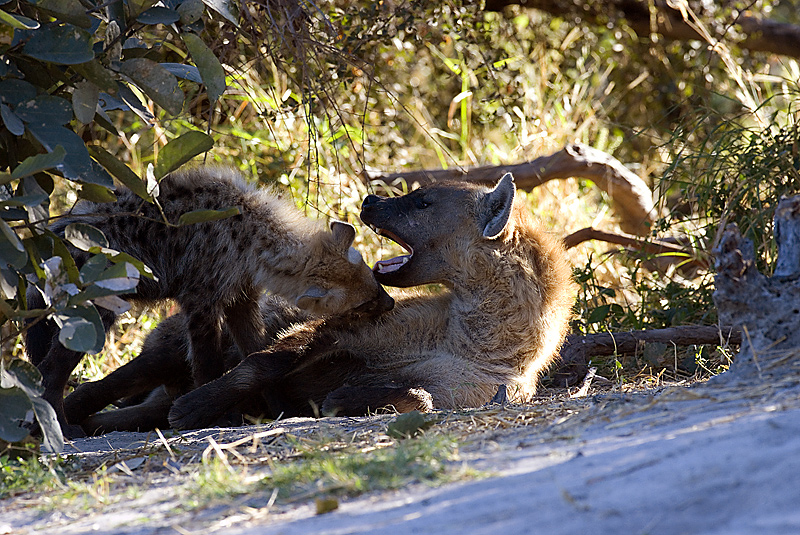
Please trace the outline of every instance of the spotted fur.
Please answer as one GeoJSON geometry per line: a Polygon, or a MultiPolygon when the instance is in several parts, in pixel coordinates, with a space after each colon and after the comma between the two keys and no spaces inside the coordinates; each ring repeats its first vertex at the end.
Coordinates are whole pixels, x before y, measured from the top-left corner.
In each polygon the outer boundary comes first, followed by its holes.
{"type": "MultiPolygon", "coordinates": [[[[82,202],[52,229],[61,234],[70,222],[89,223],[104,232],[110,248],[123,251],[145,262],[152,270],[156,279],[142,278],[134,293],[126,297],[141,303],[173,298],[185,314],[189,341],[187,345],[194,383],[199,386],[223,374],[222,326],[226,326],[240,351],[245,355],[263,348],[264,329],[257,299],[266,289],[311,313],[321,315],[353,311],[366,314],[380,313],[392,307],[392,301],[352,247],[355,231],[351,225],[335,221],[329,226],[306,218],[276,192],[251,186],[233,169],[206,166],[176,172],[163,179],[159,186],[158,205],[147,203],[127,189],[120,190],[117,202],[102,204],[82,202]],[[176,226],[181,214],[198,209],[220,210],[238,206],[241,214],[221,220],[176,226]]],[[[66,349],[58,342],[56,325],[43,321],[29,329],[27,337],[29,358],[43,371],[46,398],[56,407],[62,427],[67,423],[62,409],[62,395],[67,379],[83,355],[66,349]]],[[[32,307],[41,304],[41,296],[35,291],[28,294],[32,307]]],[[[89,254],[74,250],[75,262],[82,264],[89,254]]],[[[114,318],[105,310],[104,323],[111,324],[114,318]]]]}

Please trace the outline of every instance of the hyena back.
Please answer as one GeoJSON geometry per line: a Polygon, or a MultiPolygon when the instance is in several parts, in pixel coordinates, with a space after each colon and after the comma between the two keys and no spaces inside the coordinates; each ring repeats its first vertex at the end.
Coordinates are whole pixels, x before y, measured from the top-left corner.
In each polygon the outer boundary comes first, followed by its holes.
{"type": "MultiPolygon", "coordinates": [[[[323,223],[310,220],[274,192],[256,188],[246,183],[236,171],[220,167],[200,167],[170,174],[159,183],[159,208],[123,188],[115,203],[97,204],[84,201],[53,227],[59,233],[70,223],[79,221],[93,225],[104,233],[111,248],[129,253],[151,267],[156,279],[143,278],[129,299],[142,302],[175,299],[186,318],[193,382],[199,386],[223,374],[222,328],[224,323],[243,355],[263,348],[264,329],[258,307],[259,295],[266,290],[283,297],[314,315],[326,315],[350,311],[371,316],[390,309],[394,302],[379,285],[357,251],[351,247],[356,233],[351,225],[334,221],[328,230],[323,223]],[[224,209],[238,206],[241,214],[220,220],[180,226],[166,225],[163,218],[175,224],[183,213],[200,209],[224,209]]],[[[60,345],[53,322],[40,322],[27,331],[28,357],[42,370],[46,398],[55,408],[63,428],[66,424],[62,397],[67,378],[83,356],[60,345]]],[[[41,296],[35,291],[28,294],[33,307],[41,303],[41,296]]],[[[79,265],[88,259],[88,253],[73,251],[79,265]]],[[[114,319],[105,311],[104,322],[110,326],[114,319]]]]}

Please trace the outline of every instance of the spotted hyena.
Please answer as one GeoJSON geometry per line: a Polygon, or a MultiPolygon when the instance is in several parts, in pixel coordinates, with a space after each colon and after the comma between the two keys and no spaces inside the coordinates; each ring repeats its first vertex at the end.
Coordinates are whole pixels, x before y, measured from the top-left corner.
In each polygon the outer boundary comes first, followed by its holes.
{"type": "MultiPolygon", "coordinates": [[[[172,173],[159,182],[158,204],[148,203],[126,189],[119,192],[117,202],[100,204],[83,201],[53,226],[54,231],[63,235],[66,225],[75,222],[87,223],[103,231],[110,248],[128,253],[152,268],[155,278],[142,278],[133,294],[124,297],[144,303],[171,298],[179,304],[185,320],[193,383],[199,386],[223,374],[223,325],[244,355],[263,349],[264,328],[257,301],[266,289],[309,313],[322,316],[349,311],[369,315],[387,311],[394,302],[375,280],[372,273],[352,244],[356,233],[352,225],[334,220],[330,225],[308,219],[276,192],[248,185],[238,172],[228,168],[204,166],[172,173]],[[238,206],[240,214],[224,219],[185,225],[174,225],[183,213],[203,209],[220,210],[238,206]]],[[[46,399],[54,406],[62,427],[67,431],[62,396],[69,376],[84,355],[63,347],[58,340],[58,328],[52,320],[35,324],[26,332],[28,358],[42,371],[46,399]]],[[[42,295],[33,288],[28,295],[30,308],[43,307],[42,295]]],[[[90,254],[75,249],[72,253],[80,266],[90,254]]],[[[113,313],[100,309],[106,326],[114,322],[113,313]]],[[[67,434],[81,431],[71,428],[67,434]]]]}

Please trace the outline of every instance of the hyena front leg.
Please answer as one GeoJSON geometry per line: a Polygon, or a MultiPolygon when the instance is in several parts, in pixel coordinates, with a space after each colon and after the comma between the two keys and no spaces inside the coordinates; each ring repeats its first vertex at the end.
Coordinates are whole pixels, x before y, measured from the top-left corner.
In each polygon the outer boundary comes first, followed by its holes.
{"type": "Polygon", "coordinates": [[[232,303],[226,306],[224,311],[226,324],[235,342],[244,356],[265,349],[265,328],[258,302],[258,293],[252,290],[241,295],[232,303]]]}
{"type": "Polygon", "coordinates": [[[247,402],[262,397],[262,392],[269,389],[318,353],[320,347],[328,347],[334,342],[330,336],[320,335],[315,329],[321,325],[321,321],[312,321],[299,330],[283,339],[268,350],[252,353],[225,375],[186,394],[175,401],[169,413],[169,422],[173,427],[181,429],[193,429],[211,425],[228,412],[247,402]]]}
{"type": "Polygon", "coordinates": [[[187,327],[190,345],[190,359],[194,384],[198,387],[222,376],[225,370],[224,363],[223,333],[222,328],[223,315],[221,310],[214,308],[210,309],[199,307],[182,307],[187,315],[187,327]]]}
{"type": "Polygon", "coordinates": [[[176,315],[163,320],[154,332],[146,338],[141,352],[136,358],[113,371],[101,380],[81,384],[65,400],[65,408],[67,419],[74,423],[82,423],[86,418],[121,399],[147,393],[164,384],[173,392],[184,392],[190,390],[193,385],[191,368],[187,359],[188,341],[185,333],[186,327],[183,315],[176,315]]]}
{"type": "Polygon", "coordinates": [[[169,428],[168,415],[173,399],[170,394],[164,386],[159,386],[151,392],[149,396],[140,404],[111,411],[97,413],[90,416],[81,423],[81,427],[89,435],[99,435],[113,431],[149,431],[157,428],[164,429],[169,428]]]}
{"type": "Polygon", "coordinates": [[[403,413],[418,410],[422,412],[428,412],[433,410],[433,400],[431,394],[422,388],[370,386],[343,386],[329,393],[322,406],[321,410],[323,415],[348,416],[362,416],[383,409],[388,409],[403,413]]]}

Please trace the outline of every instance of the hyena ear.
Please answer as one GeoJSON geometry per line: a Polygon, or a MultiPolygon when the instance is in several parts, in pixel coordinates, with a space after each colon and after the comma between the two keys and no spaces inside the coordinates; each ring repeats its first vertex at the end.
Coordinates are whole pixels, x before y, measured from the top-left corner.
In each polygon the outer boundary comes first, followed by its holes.
{"type": "Polygon", "coordinates": [[[295,305],[299,308],[305,310],[313,309],[315,304],[321,299],[325,297],[329,292],[317,286],[311,286],[300,296],[296,300],[295,305]]]}
{"type": "Polygon", "coordinates": [[[483,237],[491,239],[499,235],[505,227],[509,219],[511,213],[516,190],[513,177],[510,173],[506,173],[497,184],[494,189],[484,195],[480,201],[479,214],[479,223],[483,229],[483,237]]]}
{"type": "Polygon", "coordinates": [[[332,237],[334,245],[342,251],[347,251],[352,244],[355,238],[355,230],[353,226],[344,222],[333,220],[330,224],[330,228],[332,232],[332,237]]]}

